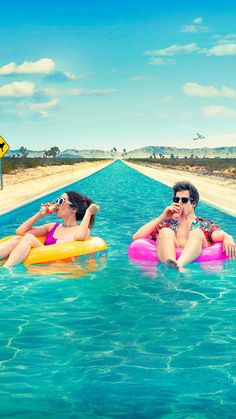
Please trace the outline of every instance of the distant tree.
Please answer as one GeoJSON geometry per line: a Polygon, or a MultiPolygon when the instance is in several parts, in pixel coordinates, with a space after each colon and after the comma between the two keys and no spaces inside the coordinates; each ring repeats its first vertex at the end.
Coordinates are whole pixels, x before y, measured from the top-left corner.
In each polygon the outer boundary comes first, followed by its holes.
{"type": "Polygon", "coordinates": [[[45,158],[49,156],[48,153],[48,152],[45,148],[43,155],[44,159],[45,158]]]}
{"type": "Polygon", "coordinates": [[[113,147],[111,150],[111,155],[114,157],[117,151],[116,147],[113,147]]]}
{"type": "Polygon", "coordinates": [[[122,156],[125,157],[127,154],[125,147],[123,150],[122,156]]]}
{"type": "Polygon", "coordinates": [[[54,163],[56,159],[56,156],[60,153],[60,149],[56,146],[52,147],[51,146],[50,150],[47,151],[47,156],[48,156],[51,157],[49,156],[53,157],[54,163]]]}
{"type": "Polygon", "coordinates": [[[170,155],[170,159],[174,160],[175,158],[174,154],[173,153],[170,155]]]}
{"type": "Polygon", "coordinates": [[[19,150],[20,157],[23,158],[27,158],[28,154],[27,148],[26,148],[22,146],[21,146],[19,150]]]}
{"type": "Polygon", "coordinates": [[[164,154],[160,153],[159,154],[160,159],[162,159],[163,155],[164,154]]]}
{"type": "Polygon", "coordinates": [[[192,160],[194,158],[194,154],[191,154],[190,158],[191,156],[192,160]]]}
{"type": "Polygon", "coordinates": [[[150,155],[150,159],[152,159],[152,157],[154,156],[150,155]]]}

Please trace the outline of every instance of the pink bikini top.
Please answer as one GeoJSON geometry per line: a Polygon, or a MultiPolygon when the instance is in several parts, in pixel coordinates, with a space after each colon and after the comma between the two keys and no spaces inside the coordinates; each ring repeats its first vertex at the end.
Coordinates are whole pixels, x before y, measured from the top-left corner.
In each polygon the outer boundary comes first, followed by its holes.
{"type": "Polygon", "coordinates": [[[58,239],[56,239],[53,235],[53,234],[57,228],[60,224],[61,223],[55,223],[55,224],[51,230],[47,233],[44,243],[45,246],[55,244],[57,243],[58,239]]]}

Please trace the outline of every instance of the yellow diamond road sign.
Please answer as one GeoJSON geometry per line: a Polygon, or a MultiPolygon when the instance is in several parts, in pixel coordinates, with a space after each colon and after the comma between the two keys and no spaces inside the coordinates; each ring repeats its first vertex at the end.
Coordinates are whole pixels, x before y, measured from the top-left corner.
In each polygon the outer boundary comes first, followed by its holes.
{"type": "Polygon", "coordinates": [[[0,136],[0,158],[2,158],[9,149],[10,147],[7,143],[3,138],[3,137],[0,136]]]}

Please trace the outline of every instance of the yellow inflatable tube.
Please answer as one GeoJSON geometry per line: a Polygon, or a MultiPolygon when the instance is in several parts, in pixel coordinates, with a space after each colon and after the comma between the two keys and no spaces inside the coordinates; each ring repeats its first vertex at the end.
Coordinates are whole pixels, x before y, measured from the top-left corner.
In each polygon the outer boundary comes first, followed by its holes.
{"type": "MultiPolygon", "coordinates": [[[[83,241],[78,241],[64,242],[43,247],[33,248],[23,263],[26,264],[33,264],[46,263],[61,260],[72,261],[73,257],[77,257],[83,255],[87,255],[101,251],[107,249],[107,245],[104,240],[98,237],[90,237],[83,241]]],[[[0,243],[4,241],[14,236],[11,236],[0,239],[0,243]]],[[[45,237],[36,237],[44,244],[45,237]]]]}

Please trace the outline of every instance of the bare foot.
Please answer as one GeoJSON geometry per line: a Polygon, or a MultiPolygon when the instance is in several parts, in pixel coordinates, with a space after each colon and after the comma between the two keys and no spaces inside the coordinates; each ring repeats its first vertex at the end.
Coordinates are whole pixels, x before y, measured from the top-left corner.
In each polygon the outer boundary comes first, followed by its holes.
{"type": "Polygon", "coordinates": [[[177,262],[171,259],[167,259],[166,264],[168,266],[172,268],[172,269],[179,270],[179,266],[178,266],[177,262]]]}

